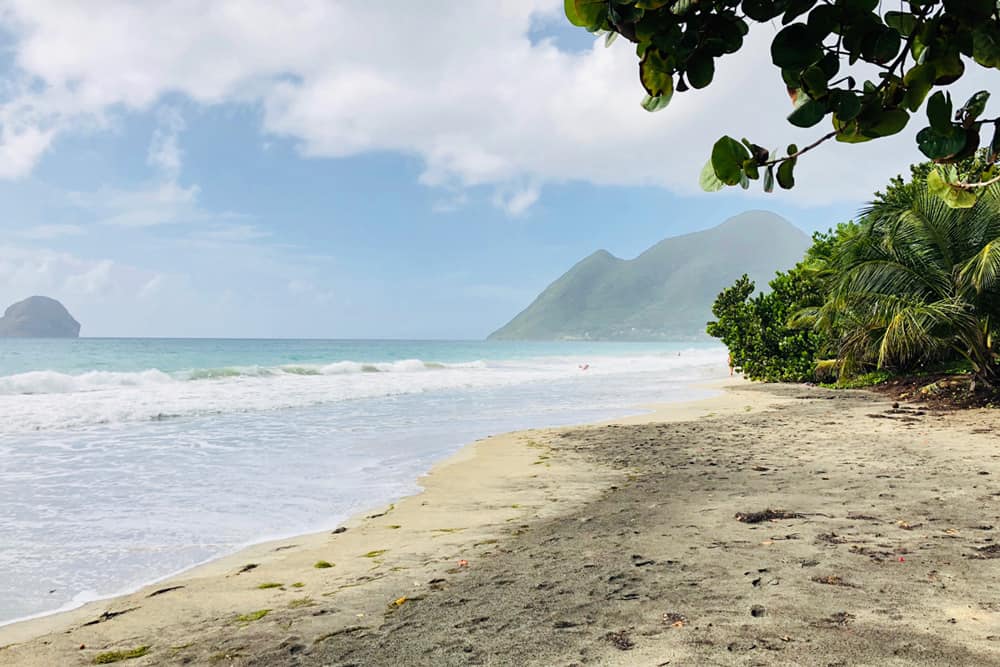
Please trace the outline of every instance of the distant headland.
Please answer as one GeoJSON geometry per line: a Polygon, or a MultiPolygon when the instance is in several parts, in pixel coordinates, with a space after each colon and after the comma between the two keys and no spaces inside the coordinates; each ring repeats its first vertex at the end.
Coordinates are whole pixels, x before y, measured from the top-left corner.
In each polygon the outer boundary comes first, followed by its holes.
{"type": "Polygon", "coordinates": [[[32,296],[8,307],[0,321],[0,337],[35,337],[58,338],[78,338],[81,326],[59,301],[46,296],[32,296]]]}

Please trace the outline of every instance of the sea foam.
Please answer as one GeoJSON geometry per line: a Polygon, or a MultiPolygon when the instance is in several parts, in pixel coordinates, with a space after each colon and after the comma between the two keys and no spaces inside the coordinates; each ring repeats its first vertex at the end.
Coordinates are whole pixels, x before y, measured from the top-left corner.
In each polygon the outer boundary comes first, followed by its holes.
{"type": "Polygon", "coordinates": [[[718,366],[720,356],[717,350],[689,349],[678,354],[629,357],[611,356],[582,359],[570,356],[541,357],[511,360],[446,363],[413,359],[378,362],[344,360],[323,364],[252,365],[180,370],[168,373],[154,368],[135,372],[90,371],[78,374],[42,370],[0,377],[0,433],[81,427],[90,425],[231,413],[243,413],[319,405],[363,398],[383,397],[460,388],[486,388],[564,379],[660,371],[679,378],[696,375],[707,366],[718,366]]]}

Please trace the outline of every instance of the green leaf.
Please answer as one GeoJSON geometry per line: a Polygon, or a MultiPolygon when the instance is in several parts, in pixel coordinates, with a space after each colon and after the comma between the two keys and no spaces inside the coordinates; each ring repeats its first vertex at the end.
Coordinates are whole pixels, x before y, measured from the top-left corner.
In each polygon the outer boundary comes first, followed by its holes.
{"type": "Polygon", "coordinates": [[[610,47],[618,37],[618,33],[612,30],[607,32],[605,36],[605,48],[610,47]]]}
{"type": "Polygon", "coordinates": [[[775,179],[774,170],[773,166],[767,166],[764,176],[763,188],[765,193],[772,193],[774,189],[775,179]]]}
{"type": "Polygon", "coordinates": [[[969,121],[973,121],[979,117],[985,110],[986,105],[990,97],[990,93],[984,90],[976,92],[961,109],[963,116],[969,121]]]}
{"type": "Polygon", "coordinates": [[[772,60],[775,65],[782,68],[802,69],[818,61],[823,55],[819,40],[817,40],[815,34],[804,24],[799,23],[790,25],[781,30],[775,37],[771,45],[772,60]]]}
{"type": "Polygon", "coordinates": [[[825,104],[816,100],[810,99],[803,104],[797,107],[787,118],[790,123],[798,127],[806,128],[814,126],[822,120],[828,110],[825,104]]]}
{"type": "Polygon", "coordinates": [[[692,7],[696,0],[677,0],[671,8],[671,12],[676,15],[682,15],[688,11],[692,7]]]}
{"type": "Polygon", "coordinates": [[[587,27],[587,25],[577,11],[575,0],[564,0],[564,12],[567,18],[570,22],[572,24],[579,27],[587,27]]]}
{"type": "Polygon", "coordinates": [[[742,162],[750,157],[749,151],[738,141],[728,136],[724,136],[717,141],[713,147],[711,161],[716,176],[724,183],[728,185],[738,185],[743,177],[742,162]]]}
{"type": "Polygon", "coordinates": [[[840,143],[861,143],[871,141],[872,137],[867,136],[860,130],[860,123],[858,119],[854,119],[849,121],[842,121],[835,116],[833,119],[833,124],[838,133],[835,140],[840,143]]]}
{"type": "Polygon", "coordinates": [[[828,91],[828,77],[823,68],[818,65],[814,65],[805,69],[802,73],[801,79],[803,87],[811,98],[818,98],[825,95],[828,91]]]}
{"type": "Polygon", "coordinates": [[[911,13],[895,11],[887,11],[884,17],[884,22],[891,28],[895,30],[903,37],[909,37],[913,31],[917,24],[916,17],[911,13]]]}
{"type": "Polygon", "coordinates": [[[892,135],[901,131],[908,123],[910,117],[908,113],[901,109],[892,109],[881,112],[873,122],[867,119],[867,123],[862,124],[862,130],[865,134],[874,138],[879,138],[892,135]]]}
{"type": "Polygon", "coordinates": [[[939,132],[946,132],[952,125],[952,102],[949,94],[939,91],[930,97],[927,107],[927,114],[931,127],[939,132]]]}
{"type": "Polygon", "coordinates": [[[973,58],[980,65],[990,68],[1000,68],[1000,23],[991,20],[980,24],[973,30],[973,58]]]}
{"type": "Polygon", "coordinates": [[[706,163],[701,172],[699,182],[701,188],[706,192],[716,192],[722,189],[725,185],[716,175],[711,159],[706,163]]]}
{"type": "Polygon", "coordinates": [[[936,74],[933,65],[922,64],[911,68],[904,76],[904,82],[906,89],[903,100],[903,105],[912,112],[917,111],[934,85],[936,74]]]}
{"type": "Polygon", "coordinates": [[[988,151],[987,159],[991,163],[993,163],[1000,159],[1000,124],[996,124],[995,127],[994,135],[988,151]]]}
{"type": "Polygon", "coordinates": [[[807,21],[809,29],[819,36],[827,36],[839,26],[841,18],[841,8],[829,5],[819,5],[810,12],[807,21]]]}
{"type": "Polygon", "coordinates": [[[782,189],[792,189],[795,183],[794,176],[794,168],[797,160],[793,158],[780,163],[777,170],[777,182],[782,189]]]}
{"type": "Polygon", "coordinates": [[[641,83],[651,97],[668,97],[668,102],[673,93],[674,87],[672,69],[659,50],[650,47],[645,53],[639,65],[641,83]]]}
{"type": "Polygon", "coordinates": [[[860,98],[852,92],[839,90],[831,92],[831,107],[837,119],[841,121],[849,121],[855,118],[860,114],[862,106],[860,98]]]}
{"type": "Polygon", "coordinates": [[[945,50],[940,48],[930,49],[931,55],[924,60],[925,63],[931,64],[935,67],[936,75],[935,84],[942,85],[948,85],[956,81],[964,74],[965,66],[960,54],[957,50],[945,50]]]}
{"type": "Polygon", "coordinates": [[[641,103],[642,108],[648,112],[656,112],[665,108],[670,104],[671,96],[667,95],[654,97],[647,94],[644,97],[641,103]]]}
{"type": "Polygon", "coordinates": [[[742,8],[747,17],[758,22],[766,22],[779,16],[783,10],[774,0],[743,0],[742,8]]]}
{"type": "Polygon", "coordinates": [[[949,124],[946,130],[941,131],[932,127],[922,129],[916,136],[919,150],[929,158],[936,161],[947,160],[958,154],[965,148],[967,140],[967,133],[959,126],[949,124]]]}
{"type": "Polygon", "coordinates": [[[608,6],[606,0],[564,0],[564,11],[571,24],[593,31],[600,29],[607,21],[608,6]]]}
{"type": "Polygon", "coordinates": [[[813,8],[816,4],[818,0],[789,0],[782,19],[783,25],[787,25],[793,21],[799,16],[813,8]]]}
{"type": "Polygon", "coordinates": [[[687,79],[693,88],[698,89],[704,88],[710,84],[714,76],[715,69],[714,64],[714,60],[710,55],[704,54],[696,54],[689,59],[687,65],[687,79]]]}
{"type": "Polygon", "coordinates": [[[956,177],[953,165],[947,171],[939,167],[929,173],[927,179],[927,186],[930,193],[940,198],[951,208],[970,208],[975,205],[977,198],[975,194],[966,190],[959,188],[952,184],[956,177]]]}
{"type": "Polygon", "coordinates": [[[872,60],[877,63],[887,63],[897,56],[902,45],[902,41],[899,33],[894,30],[886,29],[880,33],[874,41],[869,54],[872,60]]]}

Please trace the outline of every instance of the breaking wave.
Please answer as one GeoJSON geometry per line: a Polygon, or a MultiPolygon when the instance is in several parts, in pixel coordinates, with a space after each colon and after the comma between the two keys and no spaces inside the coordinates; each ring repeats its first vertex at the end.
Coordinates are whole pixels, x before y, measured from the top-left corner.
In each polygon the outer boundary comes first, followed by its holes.
{"type": "Polygon", "coordinates": [[[588,383],[598,377],[621,378],[649,372],[676,381],[694,381],[718,372],[726,357],[719,349],[691,349],[679,354],[625,357],[613,356],[590,358],[559,356],[451,363],[410,359],[387,361],[337,361],[333,363],[229,366],[165,372],[156,368],[133,372],[90,371],[74,374],[43,369],[0,377],[0,434],[107,424],[308,407],[354,400],[443,391],[458,391],[559,381],[588,383]]]}

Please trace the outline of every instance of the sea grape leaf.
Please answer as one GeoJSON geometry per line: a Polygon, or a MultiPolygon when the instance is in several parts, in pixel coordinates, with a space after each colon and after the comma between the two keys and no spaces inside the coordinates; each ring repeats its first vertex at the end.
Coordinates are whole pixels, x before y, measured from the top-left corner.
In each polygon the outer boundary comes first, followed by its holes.
{"type": "Polygon", "coordinates": [[[884,17],[884,21],[886,25],[895,30],[903,37],[909,37],[916,26],[916,18],[912,13],[896,11],[887,11],[884,17]]]}
{"type": "Polygon", "coordinates": [[[649,47],[640,61],[640,79],[644,88],[651,97],[665,97],[670,98],[674,90],[673,78],[670,66],[657,49],[649,47]]]}
{"type": "Polygon", "coordinates": [[[749,151],[738,141],[728,136],[724,136],[717,141],[713,147],[711,159],[711,163],[717,177],[724,183],[728,185],[738,185],[744,176],[742,165],[744,160],[750,157],[749,151]]]}
{"type": "Polygon", "coordinates": [[[607,4],[605,0],[564,0],[564,12],[568,20],[574,25],[593,31],[600,28],[607,18],[607,4]]]}
{"type": "Polygon", "coordinates": [[[906,89],[902,104],[912,112],[917,111],[932,88],[936,77],[933,65],[923,64],[911,68],[904,76],[904,82],[906,89]]]}
{"type": "Polygon", "coordinates": [[[890,136],[899,132],[907,126],[910,117],[908,113],[901,109],[890,109],[880,114],[875,122],[868,124],[864,127],[865,133],[873,137],[881,137],[890,136]]]}
{"type": "Polygon", "coordinates": [[[825,104],[816,100],[810,99],[803,104],[797,107],[788,117],[788,121],[795,126],[805,128],[814,126],[822,120],[828,110],[825,104]]]}
{"type": "Polygon", "coordinates": [[[819,41],[806,24],[797,23],[787,26],[776,35],[771,45],[772,60],[775,65],[782,68],[802,69],[818,61],[824,55],[819,41]]]}
{"type": "Polygon", "coordinates": [[[768,193],[772,193],[774,189],[775,179],[774,170],[773,166],[768,166],[765,172],[764,177],[763,186],[764,192],[768,193]]]}
{"type": "Polygon", "coordinates": [[[967,140],[966,132],[961,127],[949,124],[946,130],[941,131],[933,127],[924,128],[916,135],[918,147],[923,154],[934,161],[947,160],[958,154],[965,148],[967,140]]]}
{"type": "Polygon", "coordinates": [[[949,94],[939,91],[930,97],[927,107],[927,114],[931,127],[939,132],[945,132],[952,124],[951,120],[952,116],[952,102],[949,94]]]}
{"type": "Polygon", "coordinates": [[[973,58],[980,65],[991,68],[1000,68],[1000,23],[994,20],[990,20],[979,24],[973,32],[973,58]]]}
{"type": "Polygon", "coordinates": [[[669,104],[672,95],[666,95],[654,97],[647,94],[641,103],[641,105],[647,112],[656,112],[666,108],[669,104]]]}
{"type": "Polygon", "coordinates": [[[985,111],[986,105],[990,97],[990,92],[983,90],[977,92],[971,96],[961,110],[964,117],[970,122],[976,120],[985,111]]]}
{"type": "Polygon", "coordinates": [[[714,60],[710,55],[704,54],[696,54],[689,59],[687,65],[687,78],[692,87],[699,89],[706,87],[710,84],[714,76],[715,69],[714,60]]]}
{"type": "Polygon", "coordinates": [[[711,160],[706,163],[701,172],[699,180],[700,187],[707,192],[716,192],[724,188],[725,184],[717,177],[711,160]]]}
{"type": "Polygon", "coordinates": [[[974,193],[956,186],[953,182],[955,178],[954,166],[949,165],[949,170],[944,170],[939,167],[929,173],[927,179],[927,186],[930,193],[940,198],[951,208],[970,208],[975,205],[977,198],[974,193]]]}

